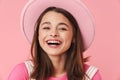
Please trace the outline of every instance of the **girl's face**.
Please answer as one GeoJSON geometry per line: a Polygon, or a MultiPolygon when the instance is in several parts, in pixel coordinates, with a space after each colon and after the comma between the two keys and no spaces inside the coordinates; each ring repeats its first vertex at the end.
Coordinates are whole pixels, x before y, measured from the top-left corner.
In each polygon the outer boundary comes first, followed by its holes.
{"type": "Polygon", "coordinates": [[[39,35],[38,37],[40,45],[44,51],[49,55],[47,56],[58,56],[63,54],[70,48],[73,36],[73,31],[72,26],[68,19],[63,15],[61,13],[53,12],[55,11],[50,11],[46,13],[43,17],[39,26],[39,35]]]}

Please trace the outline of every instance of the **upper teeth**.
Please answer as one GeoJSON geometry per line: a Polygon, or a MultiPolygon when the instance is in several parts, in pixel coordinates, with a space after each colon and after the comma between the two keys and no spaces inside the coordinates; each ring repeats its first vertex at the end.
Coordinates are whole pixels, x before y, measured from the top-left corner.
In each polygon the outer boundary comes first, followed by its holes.
{"type": "Polygon", "coordinates": [[[50,43],[60,43],[60,41],[53,41],[52,42],[51,40],[46,42],[50,43]]]}

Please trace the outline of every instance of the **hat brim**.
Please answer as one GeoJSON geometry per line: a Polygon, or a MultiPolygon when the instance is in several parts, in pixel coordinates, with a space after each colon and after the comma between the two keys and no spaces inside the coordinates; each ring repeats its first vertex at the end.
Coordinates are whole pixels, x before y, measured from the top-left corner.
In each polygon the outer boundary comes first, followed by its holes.
{"type": "Polygon", "coordinates": [[[65,1],[61,0],[31,0],[31,1],[27,3],[23,10],[21,17],[21,26],[24,33],[24,34],[29,42],[32,43],[32,40],[34,32],[34,27],[37,20],[41,13],[47,8],[52,6],[57,7],[64,9],[72,14],[75,18],[78,23],[83,39],[84,47],[85,50],[90,46],[93,40],[95,32],[94,29],[93,18],[87,7],[79,0],[63,0],[65,1]]]}

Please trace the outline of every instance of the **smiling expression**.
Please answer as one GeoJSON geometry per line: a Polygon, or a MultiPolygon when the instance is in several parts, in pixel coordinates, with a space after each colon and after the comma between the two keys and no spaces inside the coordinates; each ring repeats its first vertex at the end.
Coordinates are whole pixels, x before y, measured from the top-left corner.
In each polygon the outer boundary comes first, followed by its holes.
{"type": "Polygon", "coordinates": [[[55,12],[56,11],[50,11],[46,13],[43,17],[39,26],[40,26],[39,29],[39,35],[38,37],[41,48],[50,56],[53,56],[51,55],[55,56],[64,54],[69,48],[70,48],[73,36],[73,28],[70,22],[63,14],[55,12]]]}

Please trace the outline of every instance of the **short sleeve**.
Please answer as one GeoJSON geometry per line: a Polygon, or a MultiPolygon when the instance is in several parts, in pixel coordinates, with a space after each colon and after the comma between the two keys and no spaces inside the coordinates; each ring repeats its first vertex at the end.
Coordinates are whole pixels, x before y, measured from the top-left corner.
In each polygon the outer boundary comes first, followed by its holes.
{"type": "Polygon", "coordinates": [[[16,65],[9,75],[8,80],[28,80],[28,73],[26,67],[24,63],[19,63],[21,64],[16,65]]]}
{"type": "Polygon", "coordinates": [[[102,80],[101,76],[99,72],[99,69],[93,77],[92,80],[102,80]]]}
{"type": "MultiPolygon", "coordinates": [[[[95,66],[90,66],[86,64],[85,65],[85,70],[87,74],[90,78],[90,80],[102,80],[100,73],[98,69],[99,68],[93,67],[95,66]]],[[[88,78],[87,80],[89,80],[88,78]]]]}

